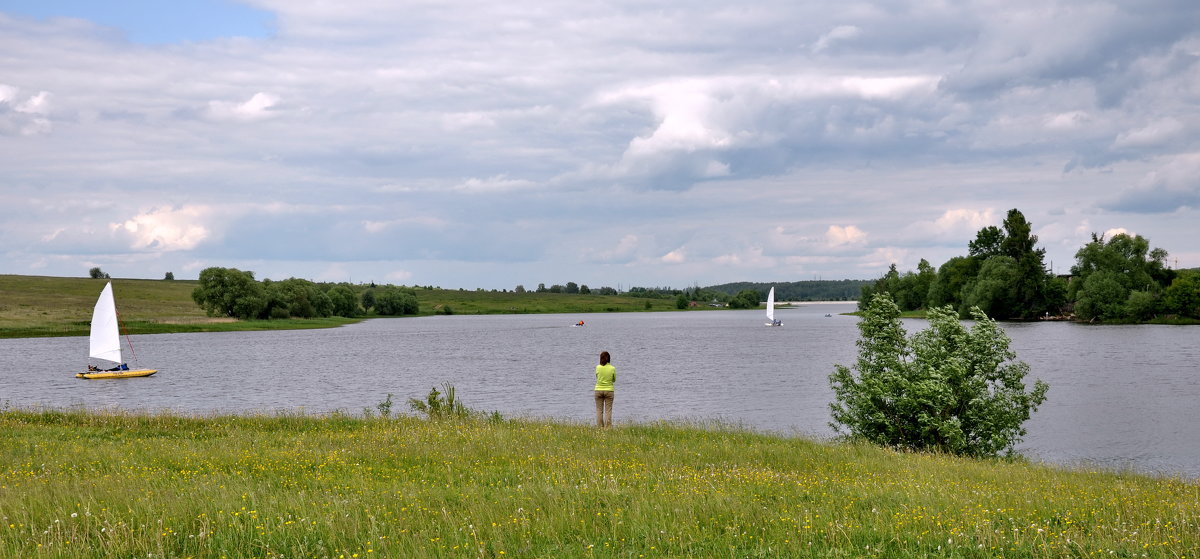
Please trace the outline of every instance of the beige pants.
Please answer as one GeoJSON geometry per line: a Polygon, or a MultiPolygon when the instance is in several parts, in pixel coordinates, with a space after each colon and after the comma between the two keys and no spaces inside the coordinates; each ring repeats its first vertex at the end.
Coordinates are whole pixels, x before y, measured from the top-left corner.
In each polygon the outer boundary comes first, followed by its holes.
{"type": "Polygon", "coordinates": [[[607,391],[595,390],[594,394],[596,405],[596,418],[597,426],[602,427],[611,427],[612,423],[612,410],[615,392],[613,391],[607,391]]]}

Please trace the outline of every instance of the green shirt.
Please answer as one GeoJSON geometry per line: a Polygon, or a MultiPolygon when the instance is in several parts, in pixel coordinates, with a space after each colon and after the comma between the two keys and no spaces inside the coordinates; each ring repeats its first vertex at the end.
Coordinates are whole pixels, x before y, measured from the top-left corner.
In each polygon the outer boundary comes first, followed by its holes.
{"type": "Polygon", "coordinates": [[[605,365],[597,365],[596,370],[596,381],[595,390],[600,391],[613,391],[616,374],[615,367],[611,364],[605,365]]]}

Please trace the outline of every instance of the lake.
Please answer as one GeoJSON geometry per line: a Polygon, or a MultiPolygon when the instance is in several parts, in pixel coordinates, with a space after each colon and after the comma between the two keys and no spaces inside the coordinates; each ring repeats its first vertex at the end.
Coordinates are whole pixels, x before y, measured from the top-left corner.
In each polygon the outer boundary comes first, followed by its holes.
{"type": "MultiPolygon", "coordinates": [[[[828,376],[835,364],[852,365],[856,357],[857,318],[838,314],[853,310],[853,303],[825,303],[778,310],[783,328],[766,328],[762,311],[540,315],[450,316],[370,320],[337,329],[132,336],[139,366],[161,369],[156,376],[138,379],[88,381],[72,377],[85,364],[87,338],[0,339],[0,350],[14,361],[0,372],[0,405],[103,408],[194,413],[291,411],[316,414],[337,410],[359,414],[393,394],[395,411],[408,412],[407,398],[423,398],[432,387],[451,382],[468,407],[510,416],[541,417],[584,423],[595,421],[591,390],[599,351],[609,350],[618,372],[614,417],[617,423],[661,420],[722,421],[761,430],[821,438],[831,437],[828,376]],[[582,318],[586,327],[570,326],[582,318]]],[[[1196,381],[1200,351],[1200,328],[1150,325],[1100,326],[1055,322],[1002,324],[1019,358],[1032,366],[1028,384],[1038,377],[1051,385],[1047,401],[1026,425],[1030,432],[1018,449],[1033,460],[1084,468],[1129,469],[1155,474],[1200,478],[1200,433],[1193,420],[1200,408],[1200,384],[1196,381]]],[[[924,320],[905,321],[910,334],[924,327],[924,320]]]]}

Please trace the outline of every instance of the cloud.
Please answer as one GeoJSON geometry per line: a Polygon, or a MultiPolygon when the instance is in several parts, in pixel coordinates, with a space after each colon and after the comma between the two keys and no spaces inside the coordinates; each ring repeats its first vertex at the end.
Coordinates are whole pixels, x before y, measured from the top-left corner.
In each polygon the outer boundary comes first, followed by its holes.
{"type": "Polygon", "coordinates": [[[812,47],[813,52],[819,53],[828,49],[833,45],[839,42],[853,39],[862,34],[862,30],[858,27],[853,25],[839,25],[820,37],[812,47]]]}
{"type": "Polygon", "coordinates": [[[910,238],[939,242],[949,242],[957,245],[966,246],[967,242],[974,239],[977,232],[984,227],[999,225],[1001,221],[997,216],[992,208],[980,210],[965,208],[957,208],[944,211],[937,219],[930,221],[921,221],[915,222],[906,228],[905,235],[910,238]]]}
{"type": "Polygon", "coordinates": [[[472,192],[508,192],[533,188],[537,187],[538,183],[529,180],[521,179],[511,179],[503,175],[498,175],[483,179],[471,178],[458,185],[455,189],[472,192]]]}
{"type": "Polygon", "coordinates": [[[685,250],[682,248],[671,251],[662,256],[660,260],[664,263],[671,264],[679,264],[683,263],[687,260],[685,250]]]}
{"type": "Polygon", "coordinates": [[[3,171],[0,270],[77,275],[81,262],[120,259],[145,277],[210,265],[243,265],[275,276],[383,278],[400,269],[418,283],[469,287],[547,283],[587,262],[581,283],[679,285],[775,277],[877,277],[892,260],[909,270],[920,257],[935,263],[962,253],[978,228],[1000,222],[993,209],[1019,208],[1050,239],[1048,259],[1068,263],[1087,234],[1075,235],[1078,222],[1135,229],[1174,253],[1194,242],[1200,149],[1200,4],[1187,0],[1135,1],[803,3],[769,0],[748,4],[599,2],[582,5],[487,3],[330,3],[249,0],[276,23],[272,37],[199,37],[150,48],[87,16],[39,19],[0,9],[0,52],[24,53],[0,59],[0,167],[3,171]]]}
{"type": "Polygon", "coordinates": [[[852,225],[843,227],[835,225],[830,225],[825,235],[829,245],[833,247],[839,247],[849,245],[864,245],[867,241],[867,234],[857,227],[852,225]]]}
{"type": "Polygon", "coordinates": [[[1141,128],[1124,132],[1117,136],[1114,142],[1114,147],[1119,149],[1152,147],[1166,144],[1178,138],[1185,132],[1185,128],[1179,121],[1172,118],[1165,118],[1141,128]]]}
{"type": "Polygon", "coordinates": [[[774,267],[778,263],[777,259],[770,256],[764,255],[762,248],[756,247],[749,247],[740,251],[726,254],[720,255],[712,259],[713,263],[720,266],[739,268],[753,268],[762,269],[774,267]]]}
{"type": "Polygon", "coordinates": [[[48,117],[50,110],[50,92],[42,91],[22,99],[19,88],[6,84],[0,83],[0,136],[15,134],[22,136],[31,136],[47,134],[52,131],[51,121],[48,117]]]}
{"type": "Polygon", "coordinates": [[[276,115],[275,108],[280,100],[278,96],[263,92],[257,92],[249,99],[243,102],[210,101],[208,105],[208,113],[214,118],[220,120],[253,121],[265,119],[276,115]]]}
{"type": "Polygon", "coordinates": [[[604,250],[590,250],[586,252],[584,256],[585,260],[594,262],[615,263],[625,263],[633,260],[639,247],[639,239],[636,235],[630,234],[626,234],[618,241],[614,247],[604,250]]]}
{"type": "Polygon", "coordinates": [[[138,215],[121,223],[112,224],[113,230],[123,232],[131,238],[130,248],[137,250],[166,251],[192,250],[211,236],[211,232],[205,224],[211,214],[211,208],[196,206],[190,206],[179,208],[156,208],[138,215]]]}
{"type": "Polygon", "coordinates": [[[1135,185],[1126,189],[1115,197],[1101,203],[1100,207],[1108,210],[1133,213],[1156,214],[1174,212],[1185,209],[1200,209],[1200,152],[1171,157],[1158,168],[1148,173],[1135,185]]]}

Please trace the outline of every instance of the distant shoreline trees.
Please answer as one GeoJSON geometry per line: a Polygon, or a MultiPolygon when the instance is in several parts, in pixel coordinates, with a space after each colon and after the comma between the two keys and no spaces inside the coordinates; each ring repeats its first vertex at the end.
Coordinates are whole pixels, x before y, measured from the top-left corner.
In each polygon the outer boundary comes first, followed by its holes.
{"type": "Polygon", "coordinates": [[[296,278],[277,281],[266,279],[260,282],[255,280],[253,272],[233,268],[211,267],[200,272],[199,284],[192,292],[192,299],[211,316],[222,316],[243,319],[278,319],[341,316],[351,318],[364,315],[369,311],[385,316],[410,315],[419,313],[419,305],[413,289],[393,286],[356,286],[344,283],[334,284],[318,283],[296,278]]]}
{"type": "Polygon", "coordinates": [[[990,317],[1005,320],[1026,320],[1051,316],[1090,321],[1135,322],[1165,316],[1200,319],[1200,276],[1195,270],[1174,271],[1166,267],[1167,252],[1159,248],[1150,249],[1149,241],[1139,235],[1117,234],[1107,240],[1101,235],[1092,234],[1092,241],[1080,248],[1069,276],[1054,276],[1046,268],[1044,261],[1045,249],[1037,247],[1038,237],[1031,234],[1032,227],[1018,209],[1011,209],[1001,227],[985,226],[968,245],[968,254],[950,259],[936,270],[923,258],[916,272],[899,273],[894,263],[883,276],[864,288],[859,299],[859,308],[863,310],[875,294],[888,294],[903,311],[951,306],[965,319],[970,308],[977,307],[990,317]]]}

